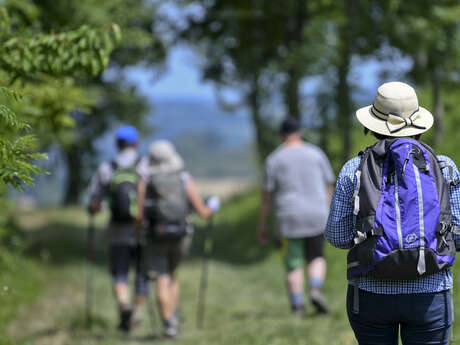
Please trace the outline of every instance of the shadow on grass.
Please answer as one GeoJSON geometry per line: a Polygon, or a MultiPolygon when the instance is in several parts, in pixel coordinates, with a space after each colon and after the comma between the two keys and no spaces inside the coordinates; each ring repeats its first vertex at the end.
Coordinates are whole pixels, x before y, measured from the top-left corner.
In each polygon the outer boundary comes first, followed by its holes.
{"type": "MultiPolygon", "coordinates": [[[[88,234],[88,230],[83,228],[65,223],[52,222],[43,227],[37,229],[32,232],[28,232],[24,237],[26,242],[26,247],[24,254],[30,257],[41,260],[49,264],[56,265],[60,265],[87,261],[88,253],[88,244],[87,240],[88,234]]],[[[99,265],[106,265],[107,255],[107,242],[105,236],[105,231],[101,229],[96,229],[94,241],[94,264],[99,265]]]]}
{"type": "MultiPolygon", "coordinates": [[[[275,248],[273,244],[263,247],[258,244],[256,238],[256,233],[259,198],[258,193],[252,192],[234,198],[228,202],[219,214],[215,217],[214,224],[211,234],[214,242],[212,259],[237,265],[248,264],[262,260],[275,248]]],[[[54,221],[26,234],[24,239],[28,244],[25,252],[27,256],[42,260],[54,265],[59,265],[80,262],[86,262],[87,256],[87,229],[75,225],[70,222],[54,221]]],[[[207,223],[201,220],[196,227],[190,254],[195,258],[203,256],[204,241],[207,234],[207,223]]],[[[95,264],[104,265],[107,261],[107,240],[103,229],[97,227],[95,239],[95,264]]]]}

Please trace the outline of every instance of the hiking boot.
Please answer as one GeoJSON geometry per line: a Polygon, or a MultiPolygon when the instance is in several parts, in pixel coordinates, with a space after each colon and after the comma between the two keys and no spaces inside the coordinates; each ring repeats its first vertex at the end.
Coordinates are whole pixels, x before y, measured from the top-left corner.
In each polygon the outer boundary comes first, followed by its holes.
{"type": "Polygon", "coordinates": [[[303,305],[299,305],[301,306],[292,306],[292,315],[299,318],[304,318],[306,315],[305,306],[303,305]]]}
{"type": "Polygon", "coordinates": [[[324,314],[328,313],[329,309],[327,305],[326,300],[321,290],[317,288],[314,288],[310,290],[310,296],[311,302],[316,309],[318,313],[324,314]]]}
{"type": "Polygon", "coordinates": [[[120,322],[118,328],[120,330],[124,332],[129,332],[131,328],[131,322],[132,310],[128,309],[124,310],[121,310],[120,313],[120,322]]]}
{"type": "Polygon", "coordinates": [[[179,326],[170,320],[165,320],[164,323],[164,335],[168,338],[175,338],[179,336],[179,326]]]}

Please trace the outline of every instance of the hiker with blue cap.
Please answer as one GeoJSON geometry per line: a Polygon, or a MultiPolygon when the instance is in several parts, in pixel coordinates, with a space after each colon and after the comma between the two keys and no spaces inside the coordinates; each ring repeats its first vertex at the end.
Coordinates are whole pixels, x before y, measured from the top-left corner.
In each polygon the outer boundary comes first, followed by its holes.
{"type": "Polygon", "coordinates": [[[108,197],[111,214],[110,222],[108,227],[109,259],[110,271],[113,277],[113,285],[120,313],[119,329],[126,332],[140,323],[140,316],[145,299],[148,292],[148,282],[146,276],[141,270],[142,248],[139,244],[142,240],[142,235],[136,231],[135,222],[137,199],[137,183],[140,177],[145,176],[147,172],[147,160],[140,158],[137,151],[139,138],[137,130],[131,126],[121,126],[116,133],[116,144],[118,152],[115,158],[111,161],[102,163],[93,177],[89,188],[90,202],[90,212],[95,213],[99,211],[102,199],[108,197]],[[131,302],[131,296],[128,281],[128,273],[131,266],[135,266],[136,271],[134,308],[131,302]]]}
{"type": "Polygon", "coordinates": [[[449,291],[453,286],[451,267],[460,248],[460,236],[457,228],[460,224],[460,174],[454,162],[449,157],[435,154],[431,147],[419,140],[421,135],[432,127],[434,121],[431,113],[419,105],[416,93],[411,86],[399,81],[382,84],[378,89],[373,104],[359,109],[356,113],[357,120],[364,126],[365,135],[370,131],[378,141],[347,162],[340,171],[333,196],[325,236],[328,241],[337,248],[348,249],[347,264],[348,291],[346,304],[349,321],[359,344],[398,344],[399,334],[403,344],[447,344],[453,320],[453,308],[452,297],[449,291]]]}

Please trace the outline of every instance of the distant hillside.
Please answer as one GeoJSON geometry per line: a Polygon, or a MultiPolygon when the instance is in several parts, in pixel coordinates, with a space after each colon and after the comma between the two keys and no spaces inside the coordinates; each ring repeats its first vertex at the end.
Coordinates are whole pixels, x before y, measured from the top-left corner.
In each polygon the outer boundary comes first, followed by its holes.
{"type": "Polygon", "coordinates": [[[215,133],[219,140],[220,147],[224,149],[239,148],[250,143],[253,137],[251,124],[247,113],[242,111],[230,113],[222,111],[215,103],[201,101],[167,100],[154,103],[151,115],[151,122],[156,128],[155,134],[150,138],[161,138],[176,139],[184,134],[195,133],[215,133]]]}
{"type": "Polygon", "coordinates": [[[242,111],[231,113],[225,112],[212,102],[175,100],[167,100],[154,103],[151,115],[151,123],[155,129],[153,134],[142,139],[141,152],[146,152],[151,141],[159,139],[167,139],[173,142],[186,162],[188,170],[194,175],[201,178],[246,177],[251,180],[257,177],[257,172],[253,147],[253,137],[252,126],[246,112],[242,111]]]}

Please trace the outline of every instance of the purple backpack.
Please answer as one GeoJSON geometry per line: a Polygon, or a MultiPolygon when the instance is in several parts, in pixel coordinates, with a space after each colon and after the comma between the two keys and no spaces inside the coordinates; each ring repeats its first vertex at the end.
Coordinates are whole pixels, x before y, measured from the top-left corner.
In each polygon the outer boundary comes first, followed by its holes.
{"type": "Polygon", "coordinates": [[[444,180],[441,170],[446,166],[438,161],[433,151],[428,145],[409,138],[384,139],[361,153],[361,162],[356,174],[357,185],[353,198],[357,232],[354,247],[349,251],[347,259],[347,275],[350,280],[365,275],[369,275],[381,280],[410,280],[438,272],[454,264],[456,250],[452,235],[451,214],[449,194],[449,183],[444,180]]]}

